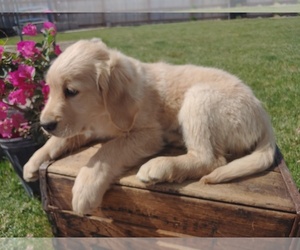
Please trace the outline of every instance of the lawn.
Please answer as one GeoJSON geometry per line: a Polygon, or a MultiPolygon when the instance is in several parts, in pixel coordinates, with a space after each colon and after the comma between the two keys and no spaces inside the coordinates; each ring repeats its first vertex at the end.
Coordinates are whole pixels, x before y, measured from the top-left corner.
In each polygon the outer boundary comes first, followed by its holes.
{"type": "MultiPolygon", "coordinates": [[[[147,62],[162,61],[177,64],[193,64],[217,67],[228,71],[238,76],[250,86],[258,98],[262,101],[272,120],[279,146],[296,183],[300,187],[300,100],[300,17],[292,18],[256,19],[243,19],[227,21],[194,21],[182,23],[164,24],[129,27],[102,28],[78,32],[71,32],[59,33],[57,39],[58,43],[71,40],[76,40],[84,38],[99,37],[110,46],[118,49],[131,56],[147,62]]],[[[1,188],[0,192],[1,208],[0,237],[25,236],[30,235],[38,237],[51,235],[45,215],[42,211],[38,200],[31,200],[26,196],[16,178],[7,166],[2,163],[0,170],[1,188]]],[[[12,45],[18,40],[17,36],[9,41],[12,45]]]]}
{"type": "Polygon", "coordinates": [[[52,235],[49,223],[45,214],[41,206],[40,200],[28,197],[23,188],[18,178],[7,162],[0,162],[0,198],[1,202],[0,209],[0,237],[51,237],[52,235]]]}

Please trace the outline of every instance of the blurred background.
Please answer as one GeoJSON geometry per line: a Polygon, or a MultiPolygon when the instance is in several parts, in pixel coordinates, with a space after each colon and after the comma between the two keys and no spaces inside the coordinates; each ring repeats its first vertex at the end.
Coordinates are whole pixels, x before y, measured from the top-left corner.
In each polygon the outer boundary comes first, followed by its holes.
{"type": "Polygon", "coordinates": [[[19,34],[21,27],[28,22],[39,25],[48,20],[56,23],[58,31],[61,31],[102,26],[107,27],[120,25],[124,26],[157,23],[207,19],[227,19],[259,17],[268,17],[274,15],[295,15],[300,12],[300,0],[163,0],[132,0],[128,1],[124,0],[90,0],[88,1],[76,0],[0,0],[0,11],[1,15],[0,24],[0,30],[4,31],[8,36],[19,34]]]}

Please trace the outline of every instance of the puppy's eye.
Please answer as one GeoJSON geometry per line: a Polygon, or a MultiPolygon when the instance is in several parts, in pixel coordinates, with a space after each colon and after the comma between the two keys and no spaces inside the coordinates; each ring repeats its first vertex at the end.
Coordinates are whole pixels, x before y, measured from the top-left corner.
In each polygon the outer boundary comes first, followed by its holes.
{"type": "Polygon", "coordinates": [[[79,92],[79,91],[73,89],[67,88],[64,90],[64,94],[66,98],[67,97],[68,99],[68,97],[72,97],[76,96],[79,92]]]}

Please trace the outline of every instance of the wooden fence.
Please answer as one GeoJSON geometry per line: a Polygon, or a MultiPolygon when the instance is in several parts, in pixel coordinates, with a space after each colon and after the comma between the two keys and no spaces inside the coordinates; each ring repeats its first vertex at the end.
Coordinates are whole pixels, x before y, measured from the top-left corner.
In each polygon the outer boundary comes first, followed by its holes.
{"type": "Polygon", "coordinates": [[[87,1],[79,0],[64,0],[66,1],[58,0],[0,0],[0,12],[37,12],[49,10],[55,12],[130,12],[160,12],[177,11],[198,9],[218,7],[224,7],[262,5],[298,3],[298,0],[85,0],[87,1]]]}
{"type": "Polygon", "coordinates": [[[96,26],[107,26],[165,22],[181,21],[195,19],[220,18],[227,18],[229,14],[223,13],[201,13],[201,9],[206,9],[218,7],[223,8],[235,6],[250,5],[267,5],[277,3],[295,3],[299,0],[89,0],[85,1],[79,0],[68,0],[64,1],[60,0],[0,0],[0,9],[1,15],[0,24],[0,28],[13,27],[19,23],[23,24],[29,21],[37,23],[47,20],[55,21],[59,30],[64,30],[73,29],[96,26]]]}

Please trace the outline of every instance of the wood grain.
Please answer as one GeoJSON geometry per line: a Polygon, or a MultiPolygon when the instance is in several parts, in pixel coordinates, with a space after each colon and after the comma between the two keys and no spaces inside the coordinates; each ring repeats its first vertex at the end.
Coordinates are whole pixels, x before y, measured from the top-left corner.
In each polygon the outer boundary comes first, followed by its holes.
{"type": "MultiPolygon", "coordinates": [[[[281,156],[276,157],[274,164],[268,171],[228,183],[215,185],[204,185],[195,180],[186,181],[180,184],[168,183],[146,186],[135,177],[138,167],[133,168],[116,181],[105,195],[101,207],[94,211],[91,216],[79,216],[71,211],[72,187],[79,170],[97,151],[102,146],[99,144],[83,149],[71,155],[66,156],[50,164],[46,171],[45,165],[41,170],[42,180],[42,194],[44,202],[44,207],[57,229],[56,236],[110,236],[123,237],[127,236],[150,237],[186,237],[191,236],[214,237],[285,237],[299,235],[299,194],[295,190],[295,185],[281,156]]],[[[159,155],[178,155],[185,152],[181,149],[168,148],[159,155]]]]}
{"type": "Polygon", "coordinates": [[[69,211],[64,211],[60,211],[52,214],[52,218],[55,222],[58,229],[57,236],[68,237],[103,237],[107,236],[114,237],[182,237],[186,238],[191,236],[159,229],[153,228],[144,227],[140,225],[136,226],[125,222],[118,222],[111,219],[101,218],[94,216],[80,216],[76,214],[69,211]]]}
{"type": "MultiPolygon", "coordinates": [[[[228,203],[239,204],[256,207],[272,209],[280,211],[284,211],[295,212],[295,207],[292,199],[290,195],[280,172],[276,171],[267,171],[250,177],[237,180],[229,183],[213,185],[202,185],[197,180],[187,181],[181,184],[172,183],[172,184],[167,183],[159,184],[151,186],[147,186],[138,180],[135,176],[139,167],[135,167],[119,179],[115,183],[125,186],[161,192],[178,194],[189,197],[195,197],[217,201],[222,201],[228,203]]],[[[95,145],[95,146],[85,149],[79,152],[61,159],[50,165],[48,172],[70,177],[76,177],[81,166],[84,166],[89,159],[102,145],[95,145]]],[[[177,149],[173,149],[166,154],[178,154],[183,151],[177,149]]]]}
{"type": "MultiPolygon", "coordinates": [[[[101,208],[93,213],[93,218],[104,218],[134,226],[149,228],[149,233],[142,231],[142,234],[149,237],[154,236],[153,232],[159,229],[176,233],[197,236],[214,237],[233,236],[240,237],[244,236],[251,237],[269,237],[288,236],[293,224],[295,216],[294,214],[229,204],[196,198],[184,197],[173,194],[166,194],[147,190],[115,185],[106,194],[101,208]]],[[[67,211],[71,210],[71,190],[74,180],[71,178],[67,178],[52,174],[49,174],[48,178],[49,196],[50,204],[54,207],[56,211],[67,211]]],[[[111,230],[105,234],[101,231],[100,235],[123,237],[125,232],[109,228],[111,230]]],[[[93,220],[93,225],[97,225],[100,227],[108,227],[107,222],[97,221],[93,220]]],[[[75,226],[76,230],[80,230],[91,227],[90,222],[86,222],[88,225],[81,225],[75,226]]],[[[132,230],[127,236],[140,236],[141,232],[132,230]]],[[[90,217],[84,217],[86,221],[93,219],[90,217]]]]}

